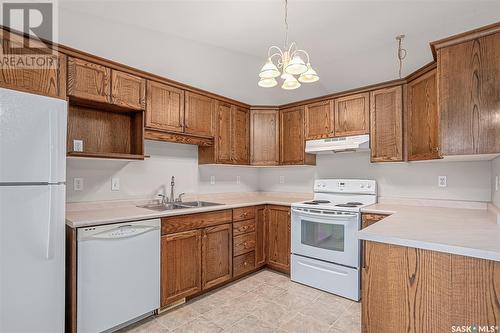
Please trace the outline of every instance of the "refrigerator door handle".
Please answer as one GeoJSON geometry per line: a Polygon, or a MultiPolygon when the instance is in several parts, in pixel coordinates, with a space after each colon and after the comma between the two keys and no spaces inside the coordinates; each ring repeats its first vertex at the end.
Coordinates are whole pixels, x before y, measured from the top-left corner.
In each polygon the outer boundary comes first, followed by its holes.
{"type": "Polygon", "coordinates": [[[57,221],[56,221],[59,217],[59,212],[57,204],[58,204],[58,197],[55,197],[58,193],[57,189],[50,185],[49,206],[47,224],[47,232],[46,239],[45,256],[46,260],[51,260],[54,258],[53,239],[53,233],[54,233],[53,229],[54,225],[57,221]]]}

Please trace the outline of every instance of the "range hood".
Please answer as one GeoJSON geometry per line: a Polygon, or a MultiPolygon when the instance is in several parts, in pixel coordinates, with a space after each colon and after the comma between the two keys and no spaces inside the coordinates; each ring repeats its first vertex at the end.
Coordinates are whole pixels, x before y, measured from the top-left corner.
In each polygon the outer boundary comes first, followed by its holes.
{"type": "Polygon", "coordinates": [[[331,138],[315,140],[310,140],[306,141],[305,152],[313,154],[322,154],[342,152],[365,151],[369,151],[369,135],[359,135],[355,136],[349,136],[345,137],[331,138]]]}

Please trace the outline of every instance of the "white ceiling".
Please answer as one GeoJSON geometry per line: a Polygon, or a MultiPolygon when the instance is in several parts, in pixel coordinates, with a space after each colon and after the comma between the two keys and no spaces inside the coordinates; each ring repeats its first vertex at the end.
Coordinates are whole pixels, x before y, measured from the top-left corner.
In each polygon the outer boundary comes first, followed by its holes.
{"type": "Polygon", "coordinates": [[[320,82],[310,84],[293,91],[284,91],[279,88],[265,89],[257,86],[259,70],[265,60],[270,45],[283,43],[283,0],[239,1],[83,1],[59,0],[59,39],[61,43],[211,91],[251,104],[272,105],[313,97],[397,78],[396,35],[405,34],[404,46],[408,52],[403,71],[403,76],[433,60],[428,42],[500,20],[500,1],[345,1],[289,0],[289,15],[290,39],[309,52],[312,64],[320,76],[320,82]]]}

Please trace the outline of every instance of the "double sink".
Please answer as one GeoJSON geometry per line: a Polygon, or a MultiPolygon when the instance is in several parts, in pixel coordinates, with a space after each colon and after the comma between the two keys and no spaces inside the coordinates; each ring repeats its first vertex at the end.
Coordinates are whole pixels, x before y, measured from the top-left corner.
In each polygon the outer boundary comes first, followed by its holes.
{"type": "Polygon", "coordinates": [[[189,202],[182,202],[164,203],[160,203],[150,204],[138,206],[138,207],[152,210],[157,211],[164,211],[182,209],[194,208],[198,208],[223,205],[222,204],[210,202],[202,201],[191,201],[189,202]]]}

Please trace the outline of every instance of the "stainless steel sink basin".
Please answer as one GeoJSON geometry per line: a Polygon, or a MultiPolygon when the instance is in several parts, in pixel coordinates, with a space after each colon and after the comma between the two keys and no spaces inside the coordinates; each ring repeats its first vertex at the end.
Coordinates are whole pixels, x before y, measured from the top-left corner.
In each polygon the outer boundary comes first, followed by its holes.
{"type": "Polygon", "coordinates": [[[180,205],[184,206],[182,207],[191,208],[197,208],[215,206],[222,205],[222,204],[210,202],[202,201],[192,201],[190,202],[180,202],[175,204],[180,205]]]}
{"type": "Polygon", "coordinates": [[[164,204],[158,203],[154,203],[156,204],[150,204],[138,206],[136,207],[144,208],[157,211],[162,211],[180,209],[182,209],[191,208],[186,206],[180,205],[176,203],[168,203],[164,204]]]}

